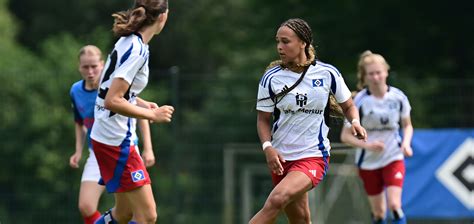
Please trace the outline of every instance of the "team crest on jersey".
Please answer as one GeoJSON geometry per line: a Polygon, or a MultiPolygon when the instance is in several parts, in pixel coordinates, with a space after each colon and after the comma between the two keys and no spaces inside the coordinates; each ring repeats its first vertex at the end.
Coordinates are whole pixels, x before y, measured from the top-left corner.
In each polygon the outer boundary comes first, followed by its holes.
{"type": "Polygon", "coordinates": [[[323,79],[313,79],[312,82],[312,86],[315,87],[319,87],[323,86],[323,79]]]}
{"type": "Polygon", "coordinates": [[[131,174],[133,182],[137,182],[145,179],[145,176],[143,170],[138,170],[131,173],[131,174]]]}
{"type": "Polygon", "coordinates": [[[301,94],[297,93],[296,98],[296,104],[300,106],[301,107],[305,106],[307,104],[307,100],[308,98],[306,92],[305,94],[301,94]]]}

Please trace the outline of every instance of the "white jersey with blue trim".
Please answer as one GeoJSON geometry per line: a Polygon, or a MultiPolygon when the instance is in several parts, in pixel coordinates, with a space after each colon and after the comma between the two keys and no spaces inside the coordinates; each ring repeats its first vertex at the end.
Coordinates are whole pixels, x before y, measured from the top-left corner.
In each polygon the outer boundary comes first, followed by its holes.
{"type": "Polygon", "coordinates": [[[129,117],[121,115],[104,108],[104,99],[114,78],[121,78],[131,85],[123,97],[131,103],[136,104],[136,96],[144,89],[147,84],[149,75],[148,62],[149,54],[148,45],[144,44],[140,34],[132,34],[121,38],[117,42],[112,52],[109,56],[103,71],[101,78],[98,96],[96,100],[95,111],[95,121],[92,129],[91,138],[104,144],[115,146],[120,145],[125,139],[132,140],[129,138],[135,135],[136,123],[129,117]]]}
{"type": "Polygon", "coordinates": [[[272,144],[279,152],[285,160],[291,161],[311,157],[325,157],[330,156],[330,143],[327,137],[329,129],[325,121],[325,113],[329,108],[328,101],[330,92],[334,95],[338,104],[346,101],[352,96],[340,73],[336,68],[331,65],[316,61],[314,65],[310,65],[302,82],[282,98],[274,99],[264,99],[271,98],[285,89],[291,87],[300,78],[301,74],[276,66],[266,71],[259,84],[258,99],[256,109],[260,111],[273,113],[274,117],[272,132],[272,144]]]}
{"type": "Polygon", "coordinates": [[[356,153],[356,163],[359,168],[370,170],[382,168],[394,161],[404,159],[403,153],[400,147],[401,143],[400,128],[401,119],[406,118],[410,116],[411,107],[407,97],[402,91],[394,87],[389,86],[388,90],[382,98],[377,98],[372,95],[368,89],[364,89],[357,94],[354,99],[355,105],[359,110],[362,126],[367,130],[368,136],[368,142],[376,141],[380,141],[384,142],[385,147],[382,152],[376,152],[364,149],[358,149],[356,153]]]}

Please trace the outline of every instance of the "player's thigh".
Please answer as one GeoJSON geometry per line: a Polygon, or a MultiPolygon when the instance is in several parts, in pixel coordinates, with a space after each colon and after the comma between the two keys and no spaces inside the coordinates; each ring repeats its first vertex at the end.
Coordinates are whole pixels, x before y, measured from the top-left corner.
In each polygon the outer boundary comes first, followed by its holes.
{"type": "Polygon", "coordinates": [[[142,186],[131,191],[125,192],[124,192],[129,200],[131,207],[133,211],[134,215],[141,214],[145,214],[156,213],[156,205],[153,194],[152,189],[150,184],[145,184],[147,185],[142,186]]]}
{"type": "Polygon", "coordinates": [[[387,195],[388,205],[391,210],[393,210],[401,208],[402,189],[401,187],[395,186],[388,186],[386,190],[387,191],[387,195]]]}
{"type": "Polygon", "coordinates": [[[303,220],[308,221],[310,220],[310,211],[308,199],[308,194],[306,191],[305,193],[297,197],[284,208],[284,212],[285,212],[290,222],[288,223],[297,223],[303,220]]]}
{"type": "Polygon", "coordinates": [[[133,215],[132,204],[128,196],[127,197],[127,192],[123,192],[125,193],[114,193],[115,203],[115,213],[114,217],[120,220],[125,219],[131,219],[133,215]]]}
{"type": "Polygon", "coordinates": [[[370,195],[368,197],[369,202],[373,213],[378,214],[384,214],[386,210],[386,205],[385,194],[382,190],[382,192],[378,194],[370,195]]]}
{"type": "Polygon", "coordinates": [[[87,204],[90,206],[94,206],[96,209],[101,195],[104,191],[105,187],[101,185],[100,186],[97,182],[91,181],[83,181],[80,186],[79,197],[79,204],[87,204]]]}
{"type": "Polygon", "coordinates": [[[304,194],[309,190],[310,190],[312,186],[312,182],[310,178],[304,173],[299,171],[292,171],[287,174],[279,184],[277,184],[270,194],[269,199],[283,206],[291,202],[297,198],[304,194]]]}

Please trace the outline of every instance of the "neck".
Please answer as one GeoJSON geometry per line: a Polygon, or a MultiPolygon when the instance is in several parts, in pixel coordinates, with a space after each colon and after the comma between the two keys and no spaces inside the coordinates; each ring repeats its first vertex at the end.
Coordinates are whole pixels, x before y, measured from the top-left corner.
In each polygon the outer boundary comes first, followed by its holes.
{"type": "Polygon", "coordinates": [[[298,65],[302,65],[306,63],[308,59],[307,60],[306,54],[302,53],[304,54],[300,54],[293,62],[290,62],[290,64],[298,65]]]}
{"type": "Polygon", "coordinates": [[[384,95],[388,90],[388,85],[386,84],[382,84],[384,85],[369,86],[369,90],[375,97],[382,98],[384,95]]]}
{"type": "Polygon", "coordinates": [[[142,35],[143,41],[145,44],[148,44],[151,40],[155,34],[155,30],[150,26],[138,32],[142,35]]]}
{"type": "Polygon", "coordinates": [[[98,89],[99,85],[99,82],[97,81],[94,82],[88,81],[86,79],[85,84],[85,88],[88,90],[94,90],[98,89]]]}

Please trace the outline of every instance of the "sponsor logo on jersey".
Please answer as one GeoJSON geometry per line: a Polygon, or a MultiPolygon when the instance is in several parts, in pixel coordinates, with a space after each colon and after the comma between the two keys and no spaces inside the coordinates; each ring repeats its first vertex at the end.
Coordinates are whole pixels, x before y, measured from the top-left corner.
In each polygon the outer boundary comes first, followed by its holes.
{"type": "Polygon", "coordinates": [[[387,115],[387,117],[384,116],[380,118],[380,121],[382,125],[387,125],[389,123],[389,119],[387,115]]]}
{"type": "Polygon", "coordinates": [[[319,115],[323,113],[323,110],[313,109],[309,109],[301,108],[297,110],[292,110],[286,109],[288,110],[284,110],[282,111],[286,114],[297,114],[295,113],[300,112],[308,114],[319,114],[319,115]]]}
{"type": "Polygon", "coordinates": [[[307,104],[307,100],[308,98],[306,92],[305,94],[301,94],[297,93],[296,98],[296,104],[300,106],[301,107],[305,106],[307,104]]]}
{"type": "Polygon", "coordinates": [[[323,79],[313,79],[312,82],[312,86],[315,87],[322,87],[323,85],[323,79]]]}
{"type": "Polygon", "coordinates": [[[143,170],[138,170],[131,173],[131,174],[133,182],[137,182],[145,179],[145,176],[143,170]]]}
{"type": "Polygon", "coordinates": [[[105,111],[106,110],[104,106],[97,104],[96,103],[96,107],[98,111],[105,111]]]}

